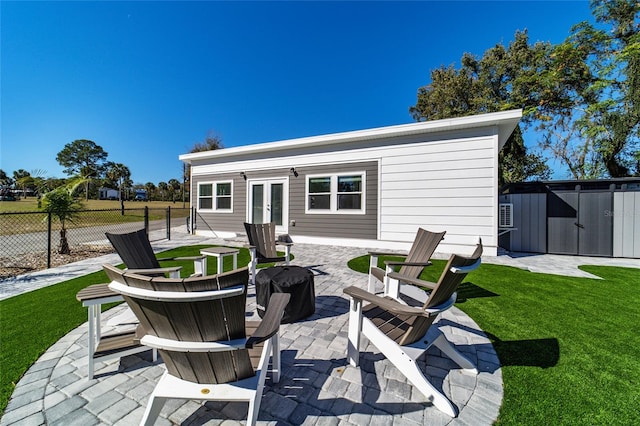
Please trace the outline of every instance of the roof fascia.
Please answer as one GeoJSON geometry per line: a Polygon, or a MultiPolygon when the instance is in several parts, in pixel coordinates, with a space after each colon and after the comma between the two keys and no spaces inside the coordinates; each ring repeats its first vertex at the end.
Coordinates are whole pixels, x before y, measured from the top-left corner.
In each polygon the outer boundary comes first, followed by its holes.
{"type": "Polygon", "coordinates": [[[354,131],[330,134],[242,146],[202,152],[182,154],[179,159],[190,164],[194,160],[202,160],[268,152],[272,152],[310,146],[318,146],[336,144],[341,144],[358,141],[433,133],[463,129],[477,128],[491,126],[498,126],[500,149],[502,147],[522,117],[522,109],[494,113],[413,123],[354,131]]]}

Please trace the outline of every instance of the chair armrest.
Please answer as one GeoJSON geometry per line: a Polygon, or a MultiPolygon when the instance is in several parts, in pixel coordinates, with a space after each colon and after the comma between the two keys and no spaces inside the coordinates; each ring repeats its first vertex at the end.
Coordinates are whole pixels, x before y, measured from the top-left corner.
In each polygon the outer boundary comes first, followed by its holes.
{"type": "Polygon", "coordinates": [[[409,254],[401,252],[381,251],[369,251],[368,254],[372,256],[392,256],[405,257],[409,254]]]}
{"type": "Polygon", "coordinates": [[[156,260],[161,261],[184,261],[191,260],[196,261],[204,259],[207,256],[203,255],[198,255],[196,256],[185,256],[181,257],[163,258],[159,258],[156,260]]]}
{"type": "Polygon", "coordinates": [[[431,289],[435,288],[436,283],[431,282],[407,277],[395,272],[392,272],[386,275],[389,277],[395,279],[401,282],[409,284],[420,287],[423,287],[431,289]]]}
{"type": "Polygon", "coordinates": [[[363,289],[353,286],[349,286],[342,291],[353,298],[366,301],[383,309],[398,315],[402,315],[423,316],[428,317],[434,314],[427,310],[410,306],[401,303],[394,299],[377,296],[363,289]]]}
{"type": "Polygon", "coordinates": [[[256,345],[269,339],[278,332],[283,315],[290,298],[290,294],[284,293],[276,293],[271,296],[268,306],[262,321],[252,335],[246,340],[246,347],[250,349],[256,345]]]}
{"type": "Polygon", "coordinates": [[[388,260],[383,262],[386,264],[384,265],[391,266],[431,266],[432,262],[428,261],[424,262],[412,262],[396,261],[392,261],[388,260]]]}
{"type": "Polygon", "coordinates": [[[142,269],[127,269],[126,272],[138,274],[143,275],[163,273],[169,273],[179,271],[182,269],[182,266],[175,266],[171,267],[156,268],[142,269]]]}

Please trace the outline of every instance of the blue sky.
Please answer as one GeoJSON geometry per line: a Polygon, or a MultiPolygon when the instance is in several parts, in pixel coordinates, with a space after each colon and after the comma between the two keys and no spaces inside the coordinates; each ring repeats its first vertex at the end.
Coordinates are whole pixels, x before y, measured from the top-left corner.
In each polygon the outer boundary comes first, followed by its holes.
{"type": "Polygon", "coordinates": [[[214,131],[228,147],[413,122],[408,108],[415,104],[417,89],[429,83],[429,71],[442,65],[458,64],[464,51],[479,55],[499,42],[509,44],[516,30],[528,29],[531,40],[558,43],[566,38],[572,25],[592,18],[587,1],[513,1],[333,2],[15,2],[1,1],[1,76],[0,167],[9,174],[18,169],[46,171],[46,177],[64,177],[55,155],[74,139],[91,139],[106,150],[110,160],[129,166],[135,184],[180,179],[182,167],[178,157],[214,131]]]}

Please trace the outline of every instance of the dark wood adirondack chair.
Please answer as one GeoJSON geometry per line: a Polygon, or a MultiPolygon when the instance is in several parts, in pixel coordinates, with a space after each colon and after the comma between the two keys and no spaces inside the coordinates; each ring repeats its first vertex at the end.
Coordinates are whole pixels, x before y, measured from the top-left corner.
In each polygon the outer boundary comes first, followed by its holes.
{"type": "Polygon", "coordinates": [[[348,338],[347,357],[351,365],[358,366],[360,341],[361,334],[367,337],[372,344],[377,347],[394,366],[400,370],[415,387],[431,400],[433,405],[453,418],[457,411],[448,399],[430,383],[418,366],[416,361],[431,345],[435,346],[464,369],[477,374],[475,366],[452,345],[433,323],[440,313],[450,309],[456,301],[456,290],[467,274],[478,267],[481,261],[482,246],[480,242],[471,257],[452,255],[437,283],[422,282],[422,286],[431,289],[425,300],[408,300],[404,296],[402,301],[389,296],[381,297],[362,289],[352,286],[343,290],[351,299],[348,338]],[[369,303],[363,306],[363,302],[369,303]]]}
{"type": "Polygon", "coordinates": [[[178,260],[194,260],[194,275],[206,275],[206,271],[203,270],[204,260],[206,256],[197,256],[166,258],[156,258],[144,228],[140,230],[124,234],[104,233],[117,252],[126,266],[128,271],[151,276],[159,276],[167,274],[171,277],[176,278],[180,278],[180,266],[171,267],[161,268],[159,261],[178,260]]]}
{"type": "Polygon", "coordinates": [[[398,296],[401,283],[409,282],[418,278],[426,266],[431,265],[430,259],[437,247],[444,237],[446,232],[435,233],[419,228],[411,248],[407,255],[391,252],[374,251],[369,253],[370,257],[370,263],[368,291],[374,293],[376,281],[384,283],[384,290],[383,294],[390,294],[394,297],[398,296]],[[378,256],[401,256],[406,258],[402,261],[386,261],[384,270],[378,267],[378,256]],[[399,270],[395,272],[396,266],[400,266],[399,270]]]}
{"type": "Polygon", "coordinates": [[[249,242],[248,248],[251,254],[251,260],[249,266],[251,283],[255,285],[255,277],[257,265],[261,263],[285,262],[285,265],[289,265],[290,257],[290,250],[293,243],[285,241],[278,241],[275,231],[275,223],[271,222],[272,223],[258,224],[243,223],[245,228],[249,242]],[[282,245],[285,249],[285,256],[278,255],[277,249],[277,245],[282,245]]]}
{"type": "Polygon", "coordinates": [[[272,380],[278,383],[280,375],[280,358],[278,332],[284,309],[289,299],[289,294],[273,294],[262,322],[247,322],[245,312],[248,278],[248,269],[244,268],[217,275],[179,279],[144,276],[123,271],[110,265],[104,265],[104,270],[112,281],[109,287],[115,292],[121,294],[137,316],[144,331],[141,343],[159,350],[167,370],[159,381],[150,398],[141,424],[149,425],[153,424],[166,400],[172,398],[203,400],[248,401],[249,405],[247,424],[254,425],[258,414],[270,356],[272,359],[272,380]]]}

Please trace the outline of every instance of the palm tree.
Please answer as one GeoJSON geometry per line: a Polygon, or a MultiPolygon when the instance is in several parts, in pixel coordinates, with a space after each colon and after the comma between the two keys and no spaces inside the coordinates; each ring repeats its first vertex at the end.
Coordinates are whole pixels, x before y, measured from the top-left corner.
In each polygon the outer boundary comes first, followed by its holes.
{"type": "Polygon", "coordinates": [[[171,179],[167,182],[168,186],[168,187],[172,194],[172,201],[176,202],[175,201],[175,195],[179,190],[181,185],[179,181],[176,179],[171,179]]]}
{"type": "Polygon", "coordinates": [[[155,184],[151,182],[148,182],[144,185],[148,195],[149,200],[151,200],[154,195],[156,188],[155,184]]]}
{"type": "Polygon", "coordinates": [[[70,183],[57,188],[44,194],[42,201],[42,210],[50,214],[52,218],[59,221],[61,225],[60,234],[60,240],[58,253],[63,254],[70,254],[70,249],[66,233],[66,222],[74,223],[72,222],[79,217],[79,213],[83,207],[82,203],[74,194],[77,188],[85,182],[85,179],[80,178],[74,180],[70,183]]]}
{"type": "Polygon", "coordinates": [[[165,182],[159,182],[157,187],[160,192],[162,202],[163,201],[165,201],[165,196],[168,189],[168,184],[165,182]]]}
{"type": "Polygon", "coordinates": [[[122,202],[123,198],[123,188],[125,188],[128,181],[130,181],[131,173],[128,167],[121,163],[108,162],[107,165],[107,170],[106,174],[107,178],[116,184],[118,188],[119,192],[119,198],[122,202]]]}

